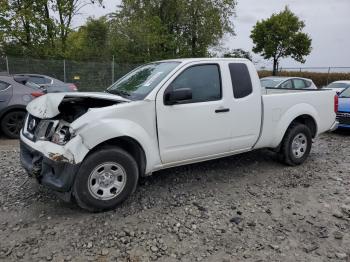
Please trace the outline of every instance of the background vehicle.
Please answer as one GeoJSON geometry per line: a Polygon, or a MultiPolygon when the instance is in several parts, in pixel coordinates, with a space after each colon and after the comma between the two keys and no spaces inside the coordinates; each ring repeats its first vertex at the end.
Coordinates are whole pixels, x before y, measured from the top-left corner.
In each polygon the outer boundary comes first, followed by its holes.
{"type": "Polygon", "coordinates": [[[315,85],[311,79],[302,78],[296,77],[266,77],[261,79],[261,83],[262,87],[276,88],[295,89],[317,89],[316,85],[315,85]]]}
{"type": "Polygon", "coordinates": [[[42,87],[46,89],[48,93],[59,92],[67,92],[76,91],[78,90],[74,83],[66,83],[57,79],[53,78],[49,76],[38,74],[16,74],[20,76],[25,76],[29,78],[29,81],[37,84],[42,87]]]}
{"type": "Polygon", "coordinates": [[[37,85],[28,81],[28,78],[17,76],[0,76],[0,124],[1,130],[7,137],[12,138],[18,138],[21,127],[22,128],[26,112],[25,106],[34,98],[44,94],[42,89],[37,85]]]}
{"type": "Polygon", "coordinates": [[[342,91],[339,95],[339,107],[337,115],[337,118],[339,122],[339,127],[342,128],[350,128],[350,87],[347,87],[346,89],[342,91]]]}
{"type": "Polygon", "coordinates": [[[350,81],[344,80],[340,81],[336,81],[331,83],[327,86],[325,88],[334,90],[339,94],[344,90],[349,87],[350,87],[350,81]]]}
{"type": "Polygon", "coordinates": [[[311,149],[312,139],[321,133],[336,128],[337,95],[331,90],[304,90],[266,89],[264,95],[254,65],[247,59],[211,59],[185,59],[155,62],[137,68],[119,80],[109,88],[106,93],[65,93],[50,94],[40,97],[26,107],[29,113],[21,137],[21,161],[24,168],[41,183],[62,194],[69,199],[72,194],[80,206],[89,210],[99,211],[113,208],[127,198],[136,189],[138,178],[161,169],[232,155],[260,148],[271,148],[280,154],[282,160],[289,165],[299,165],[305,161],[311,149]]]}

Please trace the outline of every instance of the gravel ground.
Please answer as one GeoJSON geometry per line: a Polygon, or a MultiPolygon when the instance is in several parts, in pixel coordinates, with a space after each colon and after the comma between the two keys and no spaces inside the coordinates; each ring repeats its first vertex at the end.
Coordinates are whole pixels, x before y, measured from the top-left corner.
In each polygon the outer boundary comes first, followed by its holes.
{"type": "Polygon", "coordinates": [[[84,212],[73,204],[64,203],[47,190],[28,179],[19,162],[18,142],[0,141],[0,259],[13,261],[149,261],[350,261],[350,132],[324,134],[317,139],[307,162],[300,167],[287,167],[277,162],[274,154],[266,149],[213,161],[164,170],[142,180],[136,193],[120,207],[113,211],[93,214],[84,212]]]}

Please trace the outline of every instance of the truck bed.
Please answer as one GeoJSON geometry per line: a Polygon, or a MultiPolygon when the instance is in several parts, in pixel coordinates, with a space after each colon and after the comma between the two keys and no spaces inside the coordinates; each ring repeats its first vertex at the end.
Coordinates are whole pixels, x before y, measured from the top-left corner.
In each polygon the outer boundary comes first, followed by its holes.
{"type": "Polygon", "coordinates": [[[331,90],[321,90],[305,89],[301,90],[291,89],[272,89],[268,88],[262,91],[262,121],[260,137],[254,148],[263,148],[268,147],[273,148],[277,147],[282,140],[283,135],[291,122],[298,116],[306,114],[313,118],[317,126],[315,136],[323,132],[330,130],[335,121],[334,100],[335,92],[331,90]]]}

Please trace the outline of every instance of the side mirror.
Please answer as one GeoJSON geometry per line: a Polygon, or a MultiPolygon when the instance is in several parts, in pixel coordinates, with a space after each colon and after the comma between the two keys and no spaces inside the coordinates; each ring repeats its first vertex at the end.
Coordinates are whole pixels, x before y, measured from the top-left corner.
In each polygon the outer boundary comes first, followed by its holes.
{"type": "Polygon", "coordinates": [[[167,105],[172,105],[177,104],[183,102],[187,100],[191,100],[192,98],[192,90],[189,88],[182,88],[174,90],[173,90],[166,93],[164,97],[164,104],[167,105]]]}

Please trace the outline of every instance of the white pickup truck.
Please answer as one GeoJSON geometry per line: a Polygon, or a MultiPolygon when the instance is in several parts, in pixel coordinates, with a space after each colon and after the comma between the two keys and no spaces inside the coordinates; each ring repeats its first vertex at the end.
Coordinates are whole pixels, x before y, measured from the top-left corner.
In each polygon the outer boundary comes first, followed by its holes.
{"type": "Polygon", "coordinates": [[[24,168],[42,184],[49,187],[66,199],[75,199],[79,206],[88,210],[97,211],[112,209],[122,202],[135,190],[140,176],[146,176],[157,170],[223,157],[262,148],[270,148],[278,152],[285,163],[289,165],[297,165],[303,163],[309,154],[313,138],[322,133],[336,128],[337,95],[332,90],[304,90],[262,89],[254,64],[244,59],[204,59],[184,59],[153,62],[139,67],[120,79],[103,93],[64,93],[48,94],[32,101],[27,107],[28,114],[21,135],[21,161],[24,168]]]}

